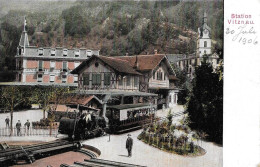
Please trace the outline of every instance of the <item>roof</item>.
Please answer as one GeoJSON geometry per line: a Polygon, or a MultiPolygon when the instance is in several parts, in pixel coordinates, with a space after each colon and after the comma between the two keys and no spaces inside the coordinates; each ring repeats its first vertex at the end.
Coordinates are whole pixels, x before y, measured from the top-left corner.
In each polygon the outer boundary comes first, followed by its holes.
{"type": "Polygon", "coordinates": [[[19,46],[23,47],[26,46],[26,47],[29,46],[29,42],[27,32],[25,31],[23,31],[19,42],[19,46]]]}
{"type": "Polygon", "coordinates": [[[56,108],[56,111],[67,112],[74,112],[74,109],[71,108],[66,106],[67,105],[62,105],[58,104],[56,108]]]}
{"type": "Polygon", "coordinates": [[[124,60],[129,62],[132,67],[135,67],[136,65],[136,59],[138,64],[137,70],[140,71],[147,71],[152,70],[158,66],[161,61],[165,58],[165,54],[155,54],[153,55],[146,55],[128,56],[119,56],[115,58],[119,59],[124,60]]]}
{"type": "Polygon", "coordinates": [[[67,96],[66,96],[62,99],[60,103],[62,104],[73,105],[78,105],[78,104],[82,106],[86,106],[92,99],[96,99],[94,95],[69,95],[67,96]]]}
{"type": "Polygon", "coordinates": [[[140,103],[136,104],[123,104],[119,105],[107,106],[107,108],[111,108],[120,110],[134,108],[147,107],[151,107],[151,104],[147,103],[140,103]]]}
{"type": "Polygon", "coordinates": [[[133,67],[127,60],[118,59],[117,57],[110,57],[102,56],[98,56],[103,62],[107,64],[111,67],[115,69],[116,71],[125,73],[141,75],[141,73],[137,72],[133,67]]]}
{"type": "Polygon", "coordinates": [[[86,65],[86,64],[90,63],[94,58],[98,59],[104,63],[105,64],[109,66],[116,71],[122,73],[138,75],[143,75],[137,71],[130,65],[128,61],[115,58],[116,57],[99,56],[95,56],[95,55],[90,58],[91,59],[86,60],[82,63],[70,73],[74,74],[78,74],[86,65]]]}

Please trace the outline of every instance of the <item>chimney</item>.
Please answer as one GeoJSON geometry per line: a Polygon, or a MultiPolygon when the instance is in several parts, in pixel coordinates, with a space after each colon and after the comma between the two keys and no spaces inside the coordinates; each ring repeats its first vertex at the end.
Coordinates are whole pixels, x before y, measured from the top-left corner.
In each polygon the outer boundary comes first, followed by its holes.
{"type": "Polygon", "coordinates": [[[155,48],[154,53],[156,56],[158,52],[157,53],[157,49],[156,50],[155,48]]]}
{"type": "Polygon", "coordinates": [[[127,52],[125,56],[128,56],[128,54],[127,52]]]}

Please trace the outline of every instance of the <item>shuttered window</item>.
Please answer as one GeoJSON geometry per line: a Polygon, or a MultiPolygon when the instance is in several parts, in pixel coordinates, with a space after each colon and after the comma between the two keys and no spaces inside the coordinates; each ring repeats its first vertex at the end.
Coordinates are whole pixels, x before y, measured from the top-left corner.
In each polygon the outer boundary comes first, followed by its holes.
{"type": "Polygon", "coordinates": [[[39,71],[42,71],[43,69],[43,61],[40,60],[39,63],[39,71]]]}
{"type": "Polygon", "coordinates": [[[110,85],[110,73],[104,73],[104,85],[107,85],[105,86],[110,85]]]}
{"type": "Polygon", "coordinates": [[[94,74],[93,72],[92,77],[92,85],[100,85],[101,83],[101,74],[94,74]]]}
{"type": "Polygon", "coordinates": [[[84,85],[88,86],[89,84],[89,74],[83,74],[83,85],[84,85]]]}
{"type": "Polygon", "coordinates": [[[127,76],[127,86],[130,86],[131,84],[131,77],[129,76],[127,76]]]}
{"type": "Polygon", "coordinates": [[[138,77],[135,76],[134,79],[134,87],[137,87],[138,85],[138,77]]]}
{"type": "Polygon", "coordinates": [[[123,78],[120,78],[119,80],[119,84],[120,86],[123,85],[123,78]]]}
{"type": "Polygon", "coordinates": [[[67,62],[63,62],[63,71],[67,71],[67,62]]]}

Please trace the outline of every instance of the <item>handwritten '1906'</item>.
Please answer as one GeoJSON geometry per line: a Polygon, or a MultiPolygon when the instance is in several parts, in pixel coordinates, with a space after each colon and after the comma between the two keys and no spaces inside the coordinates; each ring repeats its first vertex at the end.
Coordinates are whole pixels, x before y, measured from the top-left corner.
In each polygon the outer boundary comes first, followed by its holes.
{"type": "Polygon", "coordinates": [[[240,42],[244,44],[244,45],[248,43],[251,43],[255,45],[258,44],[255,28],[254,30],[254,27],[250,27],[249,29],[246,29],[247,24],[246,26],[246,24],[242,26],[239,26],[237,30],[239,31],[233,30],[235,29],[230,30],[230,28],[227,28],[226,30],[226,34],[229,35],[229,34],[234,35],[232,39],[232,41],[234,41],[238,40],[239,44],[240,42]],[[248,37],[251,35],[253,35],[253,37],[248,37]]]}

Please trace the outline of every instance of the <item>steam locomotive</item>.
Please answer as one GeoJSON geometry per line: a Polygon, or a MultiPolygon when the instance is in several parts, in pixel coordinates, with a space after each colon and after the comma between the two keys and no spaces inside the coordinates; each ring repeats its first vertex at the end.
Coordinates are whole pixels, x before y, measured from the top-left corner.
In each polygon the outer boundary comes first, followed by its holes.
{"type": "Polygon", "coordinates": [[[67,118],[61,118],[58,132],[61,134],[67,134],[70,139],[86,139],[101,136],[105,133],[104,132],[106,125],[105,119],[103,117],[91,115],[89,113],[89,117],[88,117],[84,114],[83,113],[80,117],[80,118],[73,119],[67,118]]]}
{"type": "Polygon", "coordinates": [[[109,133],[119,133],[136,128],[140,128],[144,125],[152,121],[155,117],[156,109],[156,105],[146,104],[123,104],[121,105],[108,106],[105,116],[107,117],[107,120],[102,116],[91,114],[82,114],[79,118],[73,119],[65,118],[61,118],[59,128],[59,133],[64,134],[68,134],[69,138],[76,139],[86,139],[101,136],[106,132],[109,133]]]}

